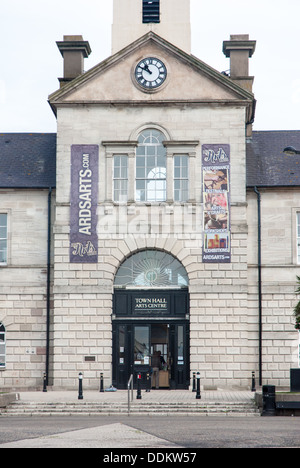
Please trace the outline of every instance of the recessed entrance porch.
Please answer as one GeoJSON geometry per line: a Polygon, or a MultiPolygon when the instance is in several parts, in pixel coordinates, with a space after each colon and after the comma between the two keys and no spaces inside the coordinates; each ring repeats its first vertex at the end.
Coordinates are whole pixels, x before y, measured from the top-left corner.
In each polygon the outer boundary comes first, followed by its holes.
{"type": "Polygon", "coordinates": [[[189,300],[187,275],[185,270],[178,260],[164,252],[152,250],[140,252],[127,259],[120,267],[116,277],[114,294],[112,323],[113,331],[113,385],[124,390],[132,373],[135,386],[137,379],[137,375],[141,374],[142,386],[150,388],[188,389],[190,372],[189,357],[189,300]]]}

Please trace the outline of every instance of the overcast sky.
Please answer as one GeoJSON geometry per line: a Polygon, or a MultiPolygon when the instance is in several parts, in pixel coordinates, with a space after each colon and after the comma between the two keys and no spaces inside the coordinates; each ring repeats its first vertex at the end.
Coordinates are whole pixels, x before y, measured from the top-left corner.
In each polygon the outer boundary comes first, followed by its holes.
{"type": "MultiPolygon", "coordinates": [[[[85,71],[111,55],[112,0],[11,0],[7,1],[1,0],[0,19],[0,133],[9,132],[56,132],[56,121],[47,101],[49,95],[60,87],[57,78],[63,75],[63,64],[61,55],[56,46],[56,41],[63,39],[63,35],[81,35],[90,42],[92,53],[85,61],[85,71]]],[[[222,53],[222,40],[229,40],[231,34],[249,34],[249,39],[257,41],[256,50],[250,61],[250,74],[255,76],[253,91],[257,100],[256,118],[254,126],[254,130],[291,130],[300,129],[300,28],[299,24],[300,12],[300,0],[191,0],[192,53],[200,59],[221,72],[229,69],[229,60],[222,53]]]]}

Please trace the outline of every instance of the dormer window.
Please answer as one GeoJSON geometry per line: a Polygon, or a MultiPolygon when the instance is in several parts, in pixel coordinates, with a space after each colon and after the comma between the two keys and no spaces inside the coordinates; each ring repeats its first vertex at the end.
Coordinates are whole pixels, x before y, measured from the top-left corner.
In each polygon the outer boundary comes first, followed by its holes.
{"type": "Polygon", "coordinates": [[[159,0],[143,0],[143,23],[159,23],[160,21],[160,9],[159,0]]]}

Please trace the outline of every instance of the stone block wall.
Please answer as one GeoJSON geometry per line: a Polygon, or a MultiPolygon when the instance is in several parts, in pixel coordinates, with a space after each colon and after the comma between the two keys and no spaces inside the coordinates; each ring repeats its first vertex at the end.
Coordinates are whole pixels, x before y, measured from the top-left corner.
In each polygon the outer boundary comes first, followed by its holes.
{"type": "MultiPolygon", "coordinates": [[[[260,189],[261,197],[261,220],[262,302],[262,374],[263,382],[279,386],[290,387],[290,368],[299,367],[299,333],[294,327],[295,321],[293,315],[293,310],[299,299],[295,296],[296,282],[296,277],[299,273],[296,252],[297,241],[296,236],[296,214],[299,208],[299,192],[296,188],[278,189],[260,189]]],[[[257,197],[253,191],[248,191],[248,212],[249,228],[248,251],[249,270],[248,291],[248,309],[252,319],[251,332],[250,336],[253,342],[257,341],[258,325],[258,280],[257,257],[258,250],[257,213],[257,197]]]]}
{"type": "Polygon", "coordinates": [[[36,388],[42,386],[45,369],[46,345],[46,303],[47,281],[47,242],[48,190],[0,190],[1,210],[6,211],[8,215],[8,261],[6,266],[0,266],[0,320],[6,328],[6,367],[0,370],[0,389],[8,389],[36,388]]]}

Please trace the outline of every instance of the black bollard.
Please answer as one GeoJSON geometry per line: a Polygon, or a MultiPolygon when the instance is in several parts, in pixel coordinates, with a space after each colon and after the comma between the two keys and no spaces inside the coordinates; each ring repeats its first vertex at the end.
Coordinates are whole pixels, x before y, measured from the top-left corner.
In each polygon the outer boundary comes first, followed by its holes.
{"type": "Polygon", "coordinates": [[[103,377],[103,373],[100,373],[100,392],[104,392],[104,388],[103,377]]]}
{"type": "Polygon", "coordinates": [[[252,384],[251,391],[254,392],[256,391],[255,384],[255,373],[253,370],[252,375],[252,384]]]}
{"type": "Polygon", "coordinates": [[[197,373],[193,372],[193,385],[192,392],[196,392],[196,374],[197,373]]]}
{"type": "Polygon", "coordinates": [[[142,398],[141,393],[141,387],[140,383],[141,379],[141,373],[138,373],[137,378],[137,394],[136,399],[140,399],[142,398]]]}
{"type": "Polygon", "coordinates": [[[197,372],[197,386],[196,399],[201,399],[200,390],[200,372],[197,372]]]}
{"type": "Polygon", "coordinates": [[[43,380],[43,392],[47,392],[47,387],[46,383],[47,384],[46,374],[44,371],[43,380]]]}
{"type": "Polygon", "coordinates": [[[151,384],[150,374],[148,372],[147,375],[147,379],[146,388],[146,392],[150,392],[150,388],[151,384]]]}
{"type": "Polygon", "coordinates": [[[83,399],[83,394],[82,383],[82,379],[83,377],[81,371],[79,374],[79,386],[78,399],[83,399]]]}

